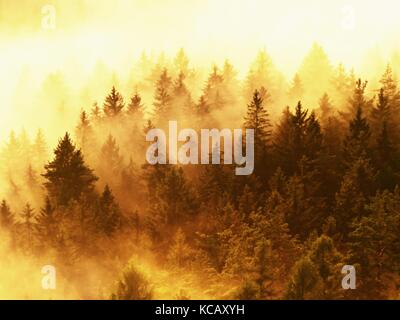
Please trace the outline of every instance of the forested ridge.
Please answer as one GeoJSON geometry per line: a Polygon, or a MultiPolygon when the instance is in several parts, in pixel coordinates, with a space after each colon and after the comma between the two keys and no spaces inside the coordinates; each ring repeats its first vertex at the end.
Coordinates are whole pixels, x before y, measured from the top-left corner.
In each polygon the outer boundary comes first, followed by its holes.
{"type": "MultiPolygon", "coordinates": [[[[289,84],[275,67],[265,51],[260,51],[244,80],[238,79],[234,66],[226,61],[222,67],[213,66],[205,82],[200,80],[184,51],[180,50],[172,63],[142,61],[145,71],[142,78],[133,82],[130,96],[123,95],[116,84],[104,92],[105,100],[83,108],[75,128],[61,137],[53,150],[40,129],[32,141],[26,132],[11,133],[1,153],[1,171],[6,191],[0,207],[0,225],[5,242],[2,249],[29,260],[32,265],[49,263],[57,267],[61,288],[55,293],[55,297],[78,298],[126,299],[178,298],[183,299],[399,299],[400,237],[400,91],[391,64],[381,71],[380,80],[372,85],[341,65],[333,68],[321,47],[315,44],[299,71],[289,84]],[[255,169],[251,176],[235,176],[235,165],[149,165],[144,160],[149,144],[144,137],[150,128],[167,128],[168,120],[177,120],[180,128],[255,128],[255,169]],[[354,265],[357,272],[357,289],[342,290],[343,265],[354,265]]],[[[28,291],[23,296],[34,298],[36,293],[28,291]]]]}

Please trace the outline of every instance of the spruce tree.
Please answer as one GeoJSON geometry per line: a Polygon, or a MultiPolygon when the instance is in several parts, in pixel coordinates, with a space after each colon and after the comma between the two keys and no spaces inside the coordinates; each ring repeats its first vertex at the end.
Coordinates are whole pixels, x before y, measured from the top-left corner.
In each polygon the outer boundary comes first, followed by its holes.
{"type": "Polygon", "coordinates": [[[108,236],[112,236],[117,230],[121,228],[122,217],[120,209],[108,185],[106,185],[100,197],[99,202],[99,208],[96,217],[96,221],[98,230],[108,236]]]}
{"type": "Polygon", "coordinates": [[[46,248],[56,248],[59,234],[58,228],[61,221],[57,216],[56,218],[56,213],[55,209],[52,205],[49,197],[46,197],[45,204],[43,208],[41,208],[40,213],[36,217],[36,223],[35,227],[36,231],[36,235],[39,240],[40,245],[46,248]]]}
{"type": "Polygon", "coordinates": [[[370,138],[371,134],[369,125],[367,119],[363,116],[363,112],[361,107],[359,107],[356,112],[355,117],[350,121],[348,133],[344,141],[343,155],[345,163],[345,166],[350,167],[353,161],[362,158],[370,158],[370,138]]]}
{"type": "Polygon", "coordinates": [[[400,164],[398,158],[398,152],[396,149],[389,132],[386,121],[383,121],[382,128],[376,141],[374,153],[374,164],[378,171],[377,178],[378,188],[381,190],[393,190],[398,183],[399,179],[398,173],[400,164]]]}
{"type": "Polygon", "coordinates": [[[67,205],[72,200],[77,200],[84,193],[88,193],[92,191],[94,187],[94,184],[98,179],[90,168],[86,165],[81,151],[76,149],[72,142],[68,133],[66,133],[63,139],[60,139],[57,148],[54,150],[55,158],[45,166],[46,172],[42,175],[47,180],[44,184],[50,198],[54,203],[56,205],[67,205]]]}
{"type": "Polygon", "coordinates": [[[171,93],[171,89],[172,81],[168,73],[167,69],[164,69],[156,83],[156,90],[154,98],[154,103],[153,103],[155,110],[154,110],[157,120],[165,120],[165,116],[167,116],[171,111],[171,99],[172,101],[171,93]]]}
{"type": "Polygon", "coordinates": [[[5,230],[9,230],[11,229],[15,222],[14,216],[7,202],[3,199],[0,206],[0,226],[5,230]]]}
{"type": "Polygon", "coordinates": [[[122,110],[125,106],[124,101],[122,95],[118,92],[114,86],[113,86],[109,95],[107,96],[103,106],[103,110],[105,114],[109,117],[117,116],[122,110]]]}
{"type": "Polygon", "coordinates": [[[128,111],[127,111],[129,115],[133,116],[138,119],[143,119],[144,113],[144,105],[143,105],[141,96],[137,93],[135,93],[135,94],[132,98],[131,96],[130,102],[128,105],[128,111]]]}
{"type": "Polygon", "coordinates": [[[33,253],[34,246],[33,246],[35,222],[34,221],[35,217],[35,213],[33,209],[29,203],[27,203],[24,208],[21,214],[22,221],[20,225],[22,233],[20,236],[21,240],[21,246],[26,253],[31,254],[33,253]]]}
{"type": "Polygon", "coordinates": [[[290,88],[288,93],[289,99],[293,102],[297,101],[302,100],[304,94],[304,90],[302,82],[298,74],[299,73],[296,73],[293,79],[292,84],[290,88]]]}
{"type": "Polygon", "coordinates": [[[86,111],[82,110],[80,116],[79,122],[76,128],[76,139],[77,137],[79,147],[82,149],[84,153],[88,152],[88,148],[93,137],[92,136],[93,133],[89,118],[87,115],[86,111]]]}
{"type": "Polygon", "coordinates": [[[271,124],[269,118],[268,112],[264,107],[264,101],[261,97],[259,91],[255,90],[252,101],[247,108],[247,114],[245,117],[244,128],[254,129],[255,133],[255,141],[256,147],[264,148],[269,143],[269,139],[271,135],[271,124]]]}

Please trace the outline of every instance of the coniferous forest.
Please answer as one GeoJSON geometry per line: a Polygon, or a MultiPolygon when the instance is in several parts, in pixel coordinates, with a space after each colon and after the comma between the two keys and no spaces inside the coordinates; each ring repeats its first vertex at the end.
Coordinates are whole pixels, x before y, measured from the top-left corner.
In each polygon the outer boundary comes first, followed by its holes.
{"type": "Polygon", "coordinates": [[[143,52],[140,57],[125,67],[131,71],[125,78],[98,60],[86,79],[77,79],[79,90],[72,90],[61,70],[51,73],[34,89],[29,86],[30,72],[21,73],[13,102],[20,114],[25,107],[38,116],[34,132],[17,128],[4,137],[0,153],[1,198],[0,211],[0,297],[30,299],[245,299],[399,299],[400,292],[400,88],[397,80],[400,74],[400,59],[396,56],[384,63],[377,73],[369,77],[341,63],[333,62],[322,46],[314,42],[294,75],[289,77],[277,67],[267,50],[260,50],[242,75],[230,60],[198,67],[183,48],[172,55],[143,52]],[[176,120],[180,129],[192,128],[198,132],[203,128],[253,128],[255,133],[254,173],[242,176],[235,174],[236,165],[224,164],[222,153],[220,164],[204,165],[160,164],[152,165],[146,162],[146,133],[153,128],[161,128],[168,132],[168,120],[176,120]],[[53,265],[57,272],[57,288],[44,291],[40,285],[41,267],[53,265]],[[343,266],[352,266],[356,273],[356,289],[343,289],[343,266]],[[66,123],[67,131],[59,123],[66,123]]]}
{"type": "MultiPolygon", "coordinates": [[[[205,83],[196,83],[193,69],[188,69],[188,57],[180,50],[171,69],[157,65],[151,70],[153,79],[138,83],[131,97],[124,97],[115,86],[110,88],[103,101],[81,111],[75,130],[64,134],[55,146],[49,146],[40,129],[32,142],[25,132],[11,134],[2,151],[2,166],[8,191],[1,203],[1,230],[8,237],[3,250],[15,253],[30,266],[50,260],[62,278],[59,282],[63,289],[52,294],[67,294],[66,298],[143,299],[160,298],[315,299],[369,299],[398,298],[400,239],[400,180],[399,127],[400,92],[390,65],[386,67],[372,96],[367,94],[368,82],[338,66],[326,80],[328,90],[321,92],[317,105],[309,106],[302,102],[308,88],[297,74],[286,93],[278,93],[277,75],[271,74],[271,62],[265,50],[259,53],[246,79],[240,83],[235,77],[234,68],[227,60],[222,68],[213,66],[205,83]],[[225,112],[230,126],[255,129],[255,170],[250,176],[236,176],[232,165],[149,165],[144,159],[148,144],[144,135],[150,128],[166,126],[165,119],[178,119],[180,125],[192,128],[225,128],[225,112]],[[342,290],[343,265],[353,265],[357,272],[357,290],[342,290]],[[142,91],[154,93],[150,115],[141,95],[142,91]],[[286,99],[288,103],[279,115],[272,116],[277,102],[286,99]],[[201,86],[200,95],[196,100],[189,87],[201,86]]],[[[311,54],[327,59],[321,47],[314,45],[311,54]]],[[[26,297],[36,297],[27,290],[26,297]]],[[[328,60],[315,61],[328,64],[328,60]]]]}

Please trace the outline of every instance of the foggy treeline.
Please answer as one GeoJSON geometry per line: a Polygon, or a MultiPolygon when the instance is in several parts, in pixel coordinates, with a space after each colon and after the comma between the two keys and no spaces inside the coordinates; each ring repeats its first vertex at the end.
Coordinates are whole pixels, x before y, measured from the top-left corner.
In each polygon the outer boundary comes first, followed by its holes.
{"type": "MultiPolygon", "coordinates": [[[[376,77],[378,81],[370,83],[342,65],[332,66],[322,48],[315,43],[296,75],[289,81],[276,69],[266,51],[260,51],[243,81],[238,79],[235,67],[227,60],[222,66],[211,65],[204,82],[182,49],[172,60],[160,55],[156,62],[143,54],[130,84],[119,84],[111,74],[109,78],[101,77],[101,66],[86,91],[83,107],[74,129],[60,136],[57,145],[50,145],[45,138],[53,133],[39,130],[33,138],[24,131],[11,133],[1,153],[1,172],[3,180],[3,199],[0,209],[0,221],[3,239],[0,254],[5,260],[5,268],[14,268],[17,279],[3,281],[2,295],[35,298],[174,299],[334,299],[399,298],[400,236],[400,144],[400,96],[395,72],[400,66],[389,64],[376,77]],[[235,176],[235,165],[149,165],[144,160],[149,143],[145,141],[146,132],[152,128],[167,128],[168,120],[177,120],[179,128],[255,128],[255,170],[251,176],[235,176]],[[57,268],[57,288],[53,293],[40,290],[40,281],[29,281],[45,263],[57,268]],[[343,265],[354,265],[357,272],[357,290],[342,290],[343,265]],[[91,101],[91,87],[103,89],[103,101],[91,101]]],[[[57,77],[47,83],[49,95],[60,83],[57,77]]],[[[63,115],[64,110],[57,105],[52,111],[55,117],[63,115]]],[[[2,269],[0,277],[7,279],[7,271],[2,269]]],[[[49,101],[57,101],[57,89],[49,101]]]]}

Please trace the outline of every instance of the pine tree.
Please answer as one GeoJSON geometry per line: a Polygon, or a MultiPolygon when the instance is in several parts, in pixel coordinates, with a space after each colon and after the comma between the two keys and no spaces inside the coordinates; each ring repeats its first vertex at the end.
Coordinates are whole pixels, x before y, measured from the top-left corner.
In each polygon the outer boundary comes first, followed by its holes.
{"type": "Polygon", "coordinates": [[[289,281],[285,295],[285,298],[291,300],[295,300],[316,299],[321,297],[321,278],[320,278],[317,266],[311,261],[309,257],[302,257],[295,265],[292,272],[292,275],[289,281]]]}
{"type": "Polygon", "coordinates": [[[156,90],[154,98],[154,103],[153,103],[155,110],[154,110],[156,118],[159,120],[164,119],[164,117],[168,115],[171,111],[171,101],[172,99],[170,90],[171,90],[172,81],[168,73],[167,69],[164,69],[161,75],[156,84],[156,90]]]}
{"type": "Polygon", "coordinates": [[[90,114],[92,119],[95,121],[97,121],[101,119],[101,111],[100,107],[99,107],[97,102],[94,102],[91,110],[91,114],[90,114]]]}
{"type": "Polygon", "coordinates": [[[130,263],[124,271],[120,280],[118,281],[116,291],[112,296],[111,299],[116,300],[151,300],[153,296],[153,290],[148,280],[144,277],[142,273],[138,271],[136,267],[131,263],[130,263]]]}
{"type": "Polygon", "coordinates": [[[348,98],[351,94],[354,87],[356,81],[354,77],[354,73],[349,74],[341,62],[336,68],[332,76],[331,83],[334,90],[332,95],[334,99],[336,105],[337,105],[341,108],[345,106],[348,98]]]}
{"type": "Polygon", "coordinates": [[[377,181],[379,190],[393,190],[398,183],[398,176],[399,162],[397,156],[397,151],[395,148],[389,133],[388,130],[386,121],[383,121],[382,128],[376,142],[374,157],[374,165],[378,170],[377,181]]]}
{"type": "Polygon", "coordinates": [[[114,86],[113,86],[111,91],[109,95],[107,96],[103,106],[104,113],[109,117],[117,116],[122,110],[124,107],[124,101],[122,95],[116,90],[114,86]]]}
{"type": "Polygon", "coordinates": [[[343,157],[344,157],[346,167],[351,166],[352,162],[358,159],[363,158],[368,158],[370,155],[370,138],[371,134],[369,125],[366,118],[363,116],[363,112],[361,107],[359,107],[354,118],[350,121],[349,126],[349,131],[344,141],[343,157]]]}
{"type": "Polygon", "coordinates": [[[335,216],[337,223],[338,229],[342,234],[346,240],[351,229],[351,226],[355,219],[357,219],[367,215],[368,198],[373,195],[375,191],[375,174],[368,160],[364,158],[359,159],[354,161],[344,175],[340,188],[336,195],[336,212],[335,216]]]}
{"type": "Polygon", "coordinates": [[[100,171],[102,174],[102,178],[108,181],[112,181],[113,177],[119,176],[121,168],[123,164],[123,159],[120,154],[119,147],[114,137],[110,133],[106,141],[103,145],[101,149],[100,156],[100,171]]]}
{"type": "Polygon", "coordinates": [[[100,197],[99,202],[99,208],[96,217],[97,226],[98,230],[108,236],[112,236],[121,226],[121,221],[122,217],[120,209],[108,185],[106,185],[103,192],[100,197]]]}
{"type": "Polygon", "coordinates": [[[319,123],[315,117],[314,112],[308,117],[308,110],[304,110],[300,101],[299,101],[293,115],[288,108],[284,111],[283,117],[276,131],[274,139],[274,147],[278,162],[286,174],[292,174],[299,170],[300,160],[305,156],[311,161],[317,157],[322,146],[322,135],[319,123]]]}
{"type": "Polygon", "coordinates": [[[30,190],[38,192],[40,190],[38,190],[40,186],[39,185],[37,172],[34,170],[31,164],[30,163],[26,171],[26,183],[30,190]]]}
{"type": "Polygon", "coordinates": [[[388,98],[388,102],[390,107],[391,108],[393,113],[397,113],[400,107],[400,92],[397,87],[397,81],[394,76],[393,73],[392,69],[390,65],[387,65],[386,69],[380,80],[381,85],[383,90],[385,94],[388,98]]]}
{"type": "Polygon", "coordinates": [[[188,91],[185,85],[184,81],[185,77],[184,73],[180,72],[177,79],[174,81],[173,86],[173,92],[175,97],[182,97],[187,95],[188,93],[188,91]]]}
{"type": "Polygon", "coordinates": [[[343,297],[343,290],[341,287],[341,268],[344,263],[344,257],[337,251],[331,238],[327,237],[326,235],[322,235],[313,241],[309,250],[296,264],[292,272],[292,276],[289,282],[286,294],[286,298],[291,299],[338,299],[343,297]]]}
{"type": "Polygon", "coordinates": [[[381,88],[378,95],[378,100],[376,106],[375,105],[371,111],[371,118],[370,122],[371,122],[372,131],[377,134],[379,133],[381,129],[384,122],[386,123],[386,126],[390,120],[391,121],[392,121],[391,116],[391,112],[389,106],[389,100],[383,88],[381,88]]]}
{"type": "Polygon", "coordinates": [[[400,269],[400,254],[399,250],[400,238],[399,225],[400,217],[399,213],[400,199],[399,189],[397,188],[393,193],[386,191],[377,193],[372,199],[369,208],[371,213],[356,221],[353,226],[353,231],[350,235],[349,245],[351,250],[351,258],[350,262],[356,266],[357,274],[357,290],[353,290],[356,298],[367,299],[384,299],[388,297],[385,287],[388,282],[397,282],[394,275],[398,273],[400,269]]]}
{"type": "Polygon", "coordinates": [[[188,244],[184,233],[181,228],[178,228],[175,235],[173,239],[173,243],[170,248],[168,254],[168,261],[173,267],[182,268],[189,267],[194,253],[188,244]]]}
{"type": "Polygon", "coordinates": [[[57,219],[55,209],[52,205],[49,197],[46,197],[45,204],[43,208],[41,208],[40,213],[36,217],[36,223],[35,227],[36,231],[36,236],[39,240],[40,245],[46,248],[56,248],[58,243],[58,237],[59,219],[57,219]]]}
{"type": "Polygon", "coordinates": [[[94,175],[92,170],[85,164],[83,156],[80,150],[77,150],[73,144],[68,133],[66,133],[63,139],[60,140],[56,149],[54,150],[55,158],[44,167],[46,171],[42,176],[47,180],[44,184],[51,200],[57,205],[67,205],[70,200],[78,200],[82,193],[87,193],[92,191],[98,178],[94,175]]]}
{"type": "Polygon", "coordinates": [[[198,102],[197,107],[197,112],[200,118],[203,119],[204,119],[204,117],[208,115],[210,111],[210,107],[204,95],[201,95],[198,102]]]}
{"type": "Polygon", "coordinates": [[[187,75],[189,70],[188,65],[189,67],[189,60],[183,48],[181,48],[178,52],[174,60],[174,64],[177,72],[182,74],[187,75]]]}
{"type": "Polygon", "coordinates": [[[269,139],[271,135],[271,124],[269,118],[268,112],[264,109],[264,100],[260,97],[260,93],[256,90],[255,90],[252,101],[247,108],[247,115],[245,116],[245,120],[244,127],[247,128],[254,129],[255,133],[255,141],[256,147],[259,146],[262,148],[266,146],[269,142],[269,139]]]}
{"type": "Polygon", "coordinates": [[[298,74],[299,73],[296,73],[293,79],[292,84],[290,88],[288,94],[290,100],[291,98],[291,102],[302,100],[304,94],[304,90],[302,82],[298,74]]]}
{"type": "Polygon", "coordinates": [[[0,206],[0,225],[3,230],[11,230],[11,229],[15,222],[14,216],[7,202],[3,199],[0,206]]]}
{"type": "Polygon", "coordinates": [[[334,115],[334,109],[329,97],[330,96],[326,93],[325,92],[321,98],[320,97],[319,104],[319,112],[320,118],[323,124],[325,124],[328,120],[330,118],[334,115]]]}
{"type": "Polygon", "coordinates": [[[347,112],[340,112],[345,121],[349,121],[355,117],[359,111],[368,117],[370,114],[372,107],[372,99],[367,99],[365,96],[365,92],[368,82],[366,81],[363,82],[360,78],[356,81],[356,85],[351,96],[348,98],[347,107],[347,112]]]}
{"type": "Polygon", "coordinates": [[[148,209],[153,236],[157,238],[164,231],[166,227],[183,223],[189,219],[193,218],[197,210],[197,204],[192,189],[187,180],[183,172],[182,168],[176,168],[173,166],[152,166],[147,174],[146,178],[150,196],[149,201],[150,205],[148,209]]]}
{"type": "Polygon", "coordinates": [[[128,114],[135,117],[135,119],[143,119],[144,115],[144,105],[143,105],[141,96],[137,93],[134,93],[136,94],[132,97],[131,98],[130,102],[128,105],[128,114]]]}
{"type": "Polygon", "coordinates": [[[41,129],[38,129],[33,145],[33,155],[34,163],[36,168],[41,167],[43,166],[47,159],[48,155],[48,151],[47,146],[43,132],[41,129]]]}
{"type": "Polygon", "coordinates": [[[226,88],[224,85],[224,79],[217,66],[214,65],[210,74],[207,80],[206,85],[203,91],[203,93],[209,105],[211,110],[219,110],[223,108],[226,104],[226,88]]]}
{"type": "Polygon", "coordinates": [[[24,208],[21,214],[22,221],[21,224],[22,233],[20,236],[22,241],[21,246],[26,252],[30,254],[33,253],[34,226],[34,222],[35,214],[33,209],[29,203],[27,203],[24,208]]]}
{"type": "Polygon", "coordinates": [[[332,77],[333,71],[328,57],[322,47],[318,43],[313,43],[312,47],[304,59],[302,64],[298,72],[299,76],[302,81],[305,91],[309,100],[305,103],[314,103],[318,101],[317,99],[325,92],[329,90],[330,86],[330,82],[332,77]]]}
{"type": "Polygon", "coordinates": [[[244,97],[249,100],[250,100],[255,90],[263,87],[268,88],[272,98],[271,102],[275,103],[280,96],[286,91],[286,87],[284,81],[284,77],[279,71],[274,64],[272,60],[265,50],[260,50],[255,60],[252,64],[248,73],[245,84],[244,93],[244,97]]]}
{"type": "Polygon", "coordinates": [[[88,152],[88,149],[91,141],[93,137],[92,136],[93,133],[89,118],[88,117],[86,111],[82,110],[80,115],[80,119],[79,123],[76,128],[76,135],[78,142],[79,147],[82,149],[85,154],[88,152]]]}

